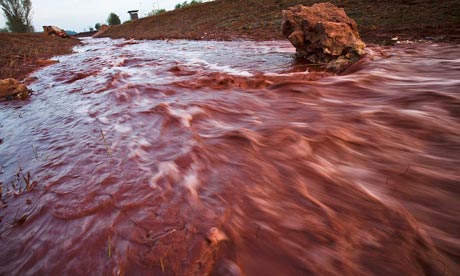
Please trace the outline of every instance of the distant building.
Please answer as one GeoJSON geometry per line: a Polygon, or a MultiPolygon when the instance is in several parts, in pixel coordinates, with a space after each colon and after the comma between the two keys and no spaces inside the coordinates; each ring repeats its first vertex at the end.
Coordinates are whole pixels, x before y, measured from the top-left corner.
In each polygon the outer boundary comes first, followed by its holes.
{"type": "Polygon", "coordinates": [[[132,10],[127,12],[130,14],[130,19],[133,20],[137,20],[139,18],[138,15],[138,10],[132,10]]]}

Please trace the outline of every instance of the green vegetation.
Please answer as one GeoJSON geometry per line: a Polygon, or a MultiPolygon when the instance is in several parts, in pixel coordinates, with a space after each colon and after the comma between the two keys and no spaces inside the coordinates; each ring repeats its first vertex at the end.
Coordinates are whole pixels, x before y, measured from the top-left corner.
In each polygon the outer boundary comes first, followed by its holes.
{"type": "Polygon", "coordinates": [[[199,4],[203,2],[200,0],[193,0],[189,3],[186,1],[185,1],[182,3],[178,3],[175,7],[175,9],[178,9],[183,8],[197,4],[199,4]]]}
{"type": "Polygon", "coordinates": [[[164,9],[160,9],[156,10],[152,10],[151,12],[149,12],[147,16],[152,16],[161,14],[166,12],[166,10],[164,9]]]}
{"type": "Polygon", "coordinates": [[[94,27],[98,32],[101,28],[101,23],[96,23],[94,27]]]}
{"type": "Polygon", "coordinates": [[[32,9],[32,5],[31,0],[0,0],[0,5],[7,21],[6,24],[9,31],[19,33],[25,33],[34,31],[32,24],[32,14],[31,16],[32,9]]]}
{"type": "Polygon", "coordinates": [[[121,24],[120,18],[114,13],[110,13],[109,18],[108,16],[107,22],[109,26],[112,26],[121,24]]]}

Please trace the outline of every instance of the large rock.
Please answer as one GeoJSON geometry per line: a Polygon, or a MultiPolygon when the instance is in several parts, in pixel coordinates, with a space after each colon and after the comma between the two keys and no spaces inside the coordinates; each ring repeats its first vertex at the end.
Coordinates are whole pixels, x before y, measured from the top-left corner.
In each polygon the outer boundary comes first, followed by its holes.
{"type": "Polygon", "coordinates": [[[64,38],[69,38],[70,36],[63,30],[55,26],[43,26],[43,29],[46,34],[53,36],[58,36],[64,38]]]}
{"type": "Polygon", "coordinates": [[[24,98],[28,97],[30,92],[27,87],[23,84],[21,84],[18,80],[11,78],[7,79],[0,80],[0,99],[22,98],[24,98]]]}
{"type": "Polygon", "coordinates": [[[282,11],[282,32],[297,49],[297,54],[307,59],[311,62],[319,64],[325,64],[332,69],[338,71],[343,69],[360,58],[364,53],[365,44],[360,38],[355,21],[347,16],[344,10],[328,2],[318,4],[308,7],[301,5],[294,6],[282,11]]]}

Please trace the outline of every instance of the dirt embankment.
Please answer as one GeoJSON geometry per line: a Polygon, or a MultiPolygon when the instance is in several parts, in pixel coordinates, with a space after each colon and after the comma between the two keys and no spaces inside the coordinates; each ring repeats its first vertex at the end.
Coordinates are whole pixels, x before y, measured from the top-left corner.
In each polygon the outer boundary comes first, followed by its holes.
{"type": "MultiPolygon", "coordinates": [[[[303,0],[218,0],[211,2],[195,5],[154,16],[145,18],[113,27],[102,35],[113,38],[157,39],[212,39],[223,40],[242,39],[269,40],[284,39],[280,31],[281,19],[281,11],[291,6],[299,4],[309,5],[326,1],[303,0]]],[[[399,36],[400,39],[425,39],[441,41],[460,42],[460,7],[457,0],[434,1],[428,0],[329,0],[334,4],[344,8],[349,16],[357,21],[361,35],[366,42],[377,43],[385,43],[395,36],[399,36]]]]}
{"type": "Polygon", "coordinates": [[[63,39],[59,37],[54,37],[43,34],[32,34],[0,33],[0,79],[11,78],[21,79],[31,72],[42,66],[49,64],[48,59],[54,56],[72,53],[72,48],[79,43],[79,40],[73,38],[67,39],[63,39]]]}

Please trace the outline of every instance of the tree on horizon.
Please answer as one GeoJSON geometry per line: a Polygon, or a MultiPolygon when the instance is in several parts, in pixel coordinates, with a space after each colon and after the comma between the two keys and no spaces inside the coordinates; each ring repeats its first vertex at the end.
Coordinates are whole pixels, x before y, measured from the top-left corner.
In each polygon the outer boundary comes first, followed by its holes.
{"type": "Polygon", "coordinates": [[[117,25],[121,24],[120,18],[114,13],[110,13],[109,18],[108,16],[107,22],[109,26],[117,25]]]}
{"type": "Polygon", "coordinates": [[[34,30],[32,23],[32,14],[31,16],[32,9],[32,5],[31,0],[0,0],[0,5],[3,11],[5,17],[7,21],[6,25],[9,31],[13,32],[22,33],[33,32],[34,30]]]}

